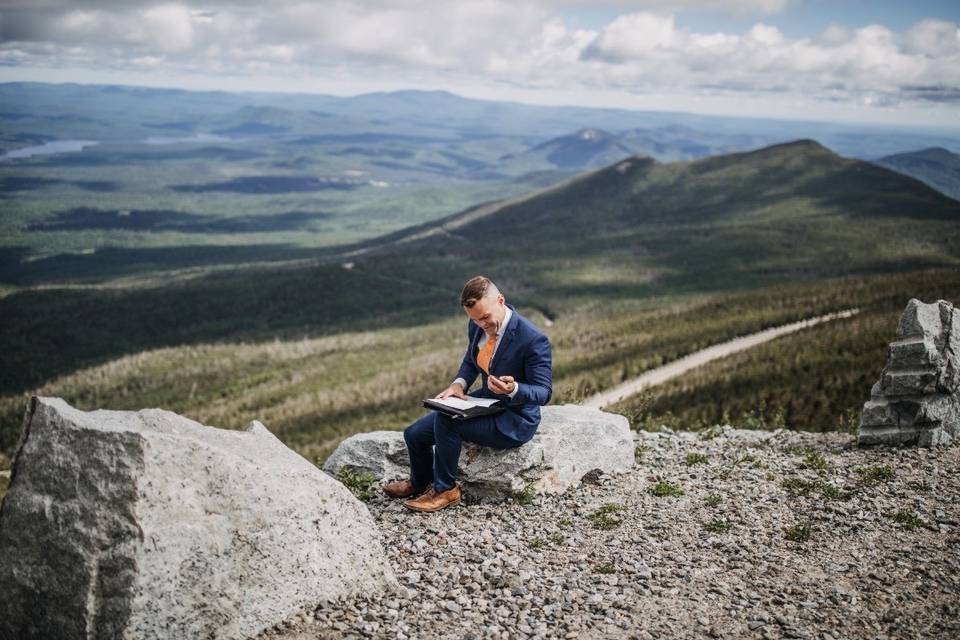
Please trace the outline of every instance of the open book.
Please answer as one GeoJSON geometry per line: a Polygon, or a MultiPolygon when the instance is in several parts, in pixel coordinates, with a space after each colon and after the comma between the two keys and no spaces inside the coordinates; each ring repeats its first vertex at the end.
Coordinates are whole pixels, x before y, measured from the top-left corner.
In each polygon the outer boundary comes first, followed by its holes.
{"type": "Polygon", "coordinates": [[[498,399],[469,397],[465,400],[455,397],[441,399],[432,398],[423,400],[423,407],[439,411],[456,419],[463,419],[476,417],[482,415],[488,415],[501,412],[504,408],[498,399]]]}

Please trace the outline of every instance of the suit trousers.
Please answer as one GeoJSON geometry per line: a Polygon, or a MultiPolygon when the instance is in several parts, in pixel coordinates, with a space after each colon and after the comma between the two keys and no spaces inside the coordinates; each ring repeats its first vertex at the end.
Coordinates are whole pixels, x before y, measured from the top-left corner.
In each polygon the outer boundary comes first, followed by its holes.
{"type": "Polygon", "coordinates": [[[525,444],[505,435],[498,430],[493,416],[481,416],[465,420],[455,420],[437,411],[431,412],[417,420],[404,430],[404,437],[408,450],[411,468],[410,481],[417,490],[425,489],[432,479],[436,491],[441,492],[454,487],[463,440],[486,446],[501,449],[515,448],[525,444]]]}

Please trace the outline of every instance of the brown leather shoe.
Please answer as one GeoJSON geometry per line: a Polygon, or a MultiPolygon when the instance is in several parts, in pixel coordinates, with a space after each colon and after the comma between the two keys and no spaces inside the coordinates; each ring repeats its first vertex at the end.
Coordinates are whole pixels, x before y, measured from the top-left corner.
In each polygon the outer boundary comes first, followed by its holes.
{"type": "Polygon", "coordinates": [[[413,486],[409,479],[391,481],[382,487],[384,492],[389,496],[395,498],[405,498],[410,496],[419,494],[433,487],[431,482],[426,488],[417,489],[413,486]]]}
{"type": "Polygon", "coordinates": [[[405,501],[404,505],[413,510],[425,512],[431,512],[439,510],[449,506],[459,504],[461,500],[461,490],[459,484],[456,484],[448,490],[441,492],[436,492],[432,485],[427,491],[415,499],[405,501]]]}

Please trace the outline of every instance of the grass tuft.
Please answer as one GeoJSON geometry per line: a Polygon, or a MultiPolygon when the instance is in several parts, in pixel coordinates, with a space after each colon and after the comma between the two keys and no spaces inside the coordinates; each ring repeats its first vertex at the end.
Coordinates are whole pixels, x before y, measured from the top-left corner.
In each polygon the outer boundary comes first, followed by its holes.
{"type": "Polygon", "coordinates": [[[830,466],[823,455],[815,451],[811,451],[806,454],[802,463],[801,462],[801,467],[813,470],[820,471],[827,470],[830,466]]]}
{"type": "Polygon", "coordinates": [[[871,487],[894,479],[896,474],[893,468],[888,465],[878,465],[867,467],[858,467],[853,470],[859,477],[857,484],[862,487],[871,487]]]}
{"type": "Polygon", "coordinates": [[[716,518],[704,524],[704,529],[709,532],[716,533],[726,533],[731,527],[730,523],[718,518],[716,518]]]}
{"type": "Polygon", "coordinates": [[[680,486],[668,481],[660,481],[648,487],[647,490],[651,495],[658,497],[679,496],[684,495],[684,491],[680,486]]]}
{"type": "Polygon", "coordinates": [[[698,464],[706,464],[708,461],[708,455],[701,453],[688,453],[686,456],[686,465],[691,466],[698,464]]]}
{"type": "Polygon", "coordinates": [[[535,495],[535,490],[532,483],[526,485],[520,490],[513,491],[511,495],[515,503],[522,505],[528,505],[533,502],[535,495]]]}
{"type": "Polygon", "coordinates": [[[906,529],[911,530],[925,526],[925,522],[915,514],[908,510],[901,509],[895,514],[892,517],[895,523],[906,529]]]}
{"type": "Polygon", "coordinates": [[[602,564],[594,565],[593,572],[601,574],[613,574],[617,572],[616,566],[612,563],[608,562],[602,564]]]}
{"type": "Polygon", "coordinates": [[[359,499],[363,501],[369,501],[372,496],[371,489],[372,485],[377,481],[377,478],[371,474],[353,470],[343,465],[338,471],[336,478],[345,486],[359,499]]]}
{"type": "Polygon", "coordinates": [[[792,526],[784,528],[785,538],[790,541],[800,543],[807,542],[811,536],[811,526],[806,523],[801,523],[792,526]]]}
{"type": "Polygon", "coordinates": [[[589,516],[590,521],[593,523],[595,528],[607,530],[619,527],[622,523],[624,519],[612,514],[624,511],[625,508],[621,505],[614,503],[606,503],[589,516]]]}

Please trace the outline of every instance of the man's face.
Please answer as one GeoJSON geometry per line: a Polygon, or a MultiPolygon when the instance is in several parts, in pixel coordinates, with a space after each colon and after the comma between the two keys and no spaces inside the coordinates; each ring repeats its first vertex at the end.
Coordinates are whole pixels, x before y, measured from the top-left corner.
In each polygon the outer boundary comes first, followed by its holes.
{"type": "Polygon", "coordinates": [[[465,310],[473,322],[479,326],[489,336],[495,336],[504,318],[506,309],[504,296],[500,293],[495,296],[487,296],[477,301],[471,308],[465,308],[465,310]]]}

